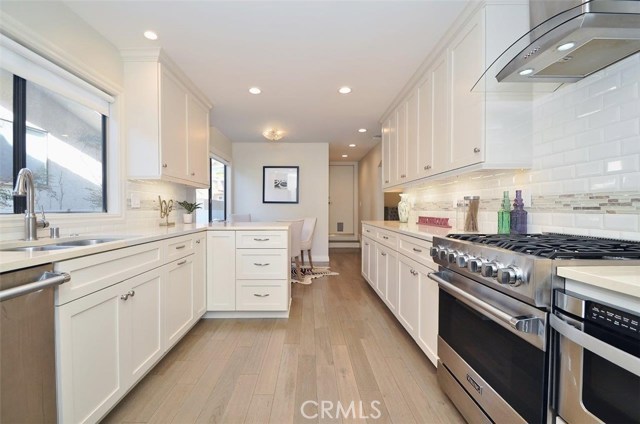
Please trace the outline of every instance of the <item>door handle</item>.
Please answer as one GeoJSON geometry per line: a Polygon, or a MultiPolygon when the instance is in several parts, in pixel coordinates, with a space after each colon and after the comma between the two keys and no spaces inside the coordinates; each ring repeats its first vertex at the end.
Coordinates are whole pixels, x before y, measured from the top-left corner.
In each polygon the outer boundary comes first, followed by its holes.
{"type": "Polygon", "coordinates": [[[70,281],[71,277],[69,273],[61,273],[45,272],[42,276],[40,280],[8,289],[0,291],[0,301],[6,300],[51,287],[70,281]]]}
{"type": "Polygon", "coordinates": [[[260,298],[268,297],[269,295],[268,293],[264,294],[253,293],[255,294],[252,294],[256,297],[262,297],[260,298]]]}
{"type": "Polygon", "coordinates": [[[254,263],[255,266],[259,266],[262,267],[270,265],[270,263],[254,263]]]}

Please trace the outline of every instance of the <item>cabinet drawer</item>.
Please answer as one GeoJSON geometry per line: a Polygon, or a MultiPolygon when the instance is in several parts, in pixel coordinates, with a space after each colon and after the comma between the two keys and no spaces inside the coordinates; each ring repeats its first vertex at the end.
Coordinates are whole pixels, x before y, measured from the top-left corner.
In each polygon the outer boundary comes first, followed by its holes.
{"type": "Polygon", "coordinates": [[[287,255],[287,249],[240,249],[236,251],[236,279],[287,279],[290,269],[290,259],[287,255]]]}
{"type": "Polygon", "coordinates": [[[271,248],[286,249],[288,246],[288,231],[236,231],[236,248],[271,248]]]}
{"type": "Polygon", "coordinates": [[[188,235],[173,238],[165,240],[166,258],[166,262],[170,262],[177,259],[187,256],[194,253],[195,235],[188,235]]]}
{"type": "Polygon", "coordinates": [[[388,231],[381,229],[376,228],[376,235],[375,240],[380,243],[397,251],[398,247],[398,234],[388,231]]]}
{"type": "Polygon", "coordinates": [[[420,239],[404,235],[399,235],[398,240],[398,252],[432,269],[437,270],[438,266],[433,262],[430,256],[430,249],[433,243],[420,239]]]}
{"type": "Polygon", "coordinates": [[[262,282],[249,280],[238,284],[236,290],[236,310],[247,311],[275,311],[288,309],[289,299],[287,285],[289,284],[287,280],[262,282]]]}
{"type": "Polygon", "coordinates": [[[55,304],[60,306],[73,300],[92,293],[162,265],[162,242],[154,242],[87,256],[56,263],[53,268],[59,272],[68,272],[71,276],[71,281],[60,286],[56,291],[55,304]]]}
{"type": "Polygon", "coordinates": [[[375,238],[375,228],[371,226],[364,224],[362,226],[362,235],[368,237],[372,239],[375,238]]]}

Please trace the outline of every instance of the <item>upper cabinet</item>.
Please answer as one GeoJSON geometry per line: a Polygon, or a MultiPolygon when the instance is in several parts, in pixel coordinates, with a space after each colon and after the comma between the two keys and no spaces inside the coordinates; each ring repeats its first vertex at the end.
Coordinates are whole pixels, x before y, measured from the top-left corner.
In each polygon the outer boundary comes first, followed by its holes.
{"type": "Polygon", "coordinates": [[[158,49],[127,51],[123,53],[126,97],[125,118],[128,152],[128,177],[142,179],[159,179],[201,188],[209,187],[208,164],[209,112],[212,106],[209,102],[171,60],[158,49]]]}
{"type": "Polygon", "coordinates": [[[526,2],[498,3],[488,1],[459,22],[451,36],[441,44],[440,53],[434,56],[429,64],[394,110],[383,121],[383,188],[400,187],[407,183],[434,176],[457,174],[482,169],[526,168],[531,166],[531,97],[527,94],[494,92],[485,88],[492,82],[487,79],[475,85],[486,68],[509,43],[525,32],[528,25],[528,6],[526,2]],[[508,25],[494,25],[498,22],[508,22],[508,25]]]}

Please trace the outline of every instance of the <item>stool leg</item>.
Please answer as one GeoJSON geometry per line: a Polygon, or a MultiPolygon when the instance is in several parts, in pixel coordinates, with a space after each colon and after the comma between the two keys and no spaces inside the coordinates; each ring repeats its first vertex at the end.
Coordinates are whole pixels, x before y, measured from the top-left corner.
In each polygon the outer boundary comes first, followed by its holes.
{"type": "Polygon", "coordinates": [[[300,258],[297,256],[295,258],[296,267],[296,271],[298,276],[299,281],[302,282],[304,281],[304,278],[301,272],[300,258]]]}
{"type": "Polygon", "coordinates": [[[304,267],[304,252],[302,249],[300,252],[301,262],[304,267]]]}
{"type": "Polygon", "coordinates": [[[309,258],[309,262],[312,270],[313,270],[313,265],[311,253],[311,249],[307,250],[307,253],[309,258]]]}

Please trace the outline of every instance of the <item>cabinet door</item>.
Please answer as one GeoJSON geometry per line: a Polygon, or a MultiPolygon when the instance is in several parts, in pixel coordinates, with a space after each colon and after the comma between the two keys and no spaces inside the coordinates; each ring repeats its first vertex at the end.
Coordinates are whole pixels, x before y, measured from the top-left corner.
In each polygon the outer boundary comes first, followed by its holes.
{"type": "Polygon", "coordinates": [[[189,329],[192,322],[193,314],[193,284],[194,270],[193,255],[191,255],[167,265],[166,277],[164,281],[163,294],[163,300],[164,304],[163,311],[164,345],[168,348],[177,342],[189,329]]]}
{"type": "Polygon", "coordinates": [[[363,277],[366,281],[370,283],[370,262],[371,242],[368,238],[364,237],[362,238],[361,257],[361,272],[363,277]]]}
{"type": "Polygon", "coordinates": [[[409,158],[414,161],[417,177],[423,177],[433,174],[433,140],[434,124],[433,115],[434,111],[433,102],[434,100],[433,79],[431,75],[431,70],[427,72],[428,77],[418,88],[418,98],[417,131],[418,137],[415,146],[415,150],[409,149],[409,158]]]}
{"type": "Polygon", "coordinates": [[[58,405],[59,422],[68,423],[85,422],[97,422],[125,393],[128,388],[124,370],[126,366],[121,359],[120,351],[128,345],[125,335],[126,330],[122,318],[122,310],[127,303],[120,298],[126,292],[120,283],[86,296],[56,308],[57,323],[56,349],[57,353],[58,405]]]}
{"type": "Polygon", "coordinates": [[[126,324],[126,328],[128,344],[124,344],[120,347],[123,353],[128,355],[125,361],[127,365],[127,379],[131,384],[139,379],[161,358],[163,351],[161,331],[162,327],[161,304],[161,282],[164,268],[157,268],[126,281],[122,285],[124,298],[120,298],[124,305],[122,321],[126,324]]]}
{"type": "Polygon", "coordinates": [[[391,181],[391,172],[390,143],[390,120],[387,120],[383,125],[381,130],[382,138],[382,163],[383,179],[382,184],[385,188],[390,185],[391,181]]]}
{"type": "Polygon", "coordinates": [[[407,181],[407,133],[408,135],[407,116],[408,102],[406,101],[401,104],[397,110],[397,168],[396,183],[403,183],[407,181]]]}
{"type": "Polygon", "coordinates": [[[203,186],[209,186],[209,157],[208,153],[209,129],[209,110],[196,99],[190,95],[188,97],[187,117],[188,121],[188,172],[187,179],[203,186]]]}
{"type": "Polygon", "coordinates": [[[420,279],[419,274],[410,263],[402,256],[399,261],[399,288],[398,317],[401,323],[409,333],[415,338],[417,333],[419,316],[419,289],[420,279]]]}
{"type": "Polygon", "coordinates": [[[389,185],[396,185],[399,183],[398,178],[398,124],[397,113],[395,110],[391,115],[389,119],[389,181],[390,179],[389,185]]]}
{"type": "Polygon", "coordinates": [[[449,140],[449,113],[448,115],[449,101],[448,76],[446,54],[444,54],[439,57],[430,73],[432,81],[433,95],[433,103],[432,122],[433,128],[432,137],[433,149],[432,172],[437,173],[446,171],[450,169],[451,154],[449,140]]]}
{"type": "Polygon", "coordinates": [[[376,243],[376,257],[377,277],[376,284],[374,288],[380,297],[383,301],[385,300],[387,285],[387,267],[388,249],[376,243]]]}
{"type": "Polygon", "coordinates": [[[389,309],[395,314],[397,314],[398,306],[399,291],[398,268],[398,257],[397,252],[393,250],[388,250],[386,258],[387,262],[386,267],[386,291],[384,299],[389,309]]]}
{"type": "Polygon", "coordinates": [[[420,97],[420,93],[419,89],[415,89],[411,94],[407,102],[407,138],[406,161],[407,165],[406,174],[407,175],[406,180],[411,181],[417,179],[420,175],[420,151],[422,147],[420,144],[419,135],[419,121],[420,97]]]}
{"type": "Polygon", "coordinates": [[[209,231],[207,235],[207,310],[212,311],[233,311],[236,307],[235,259],[236,241],[236,235],[234,231],[209,231]]]}
{"type": "Polygon", "coordinates": [[[187,174],[187,91],[171,73],[161,67],[160,123],[161,155],[161,171],[163,175],[184,180],[187,174]]]}
{"type": "Polygon", "coordinates": [[[485,68],[484,21],[484,11],[480,11],[473,19],[460,33],[452,43],[449,52],[451,83],[451,169],[457,168],[484,161],[484,117],[485,113],[484,100],[485,96],[483,92],[471,92],[471,89],[485,68]]]}
{"type": "Polygon", "coordinates": [[[421,269],[417,267],[416,271],[419,273],[420,289],[419,300],[420,298],[417,340],[418,344],[433,364],[437,366],[437,359],[438,313],[438,303],[439,295],[438,284],[434,281],[428,278],[428,272],[435,272],[425,267],[421,269]]]}
{"type": "Polygon", "coordinates": [[[204,234],[199,234],[195,241],[195,246],[193,260],[194,273],[193,284],[193,318],[195,322],[206,313],[206,305],[207,301],[206,292],[206,286],[207,282],[206,275],[206,267],[207,239],[204,234]]]}

